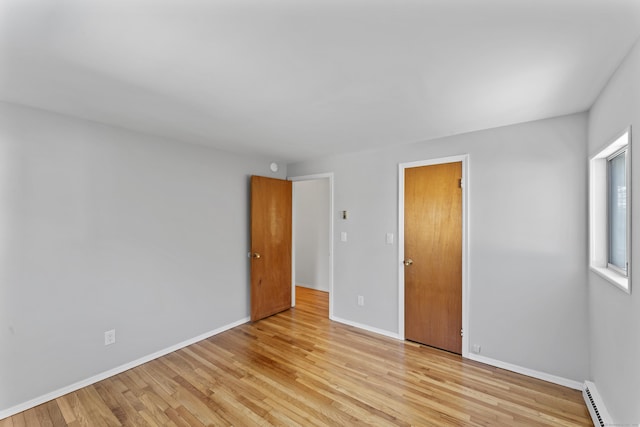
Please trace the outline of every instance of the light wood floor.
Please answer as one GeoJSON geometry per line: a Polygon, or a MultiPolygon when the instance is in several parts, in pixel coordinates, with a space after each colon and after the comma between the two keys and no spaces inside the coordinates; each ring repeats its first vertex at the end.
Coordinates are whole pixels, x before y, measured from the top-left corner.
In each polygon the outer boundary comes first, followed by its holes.
{"type": "Polygon", "coordinates": [[[0,427],[90,426],[317,425],[419,425],[423,426],[524,425],[570,426],[592,425],[580,392],[463,359],[459,356],[411,343],[387,338],[328,320],[328,301],[325,293],[298,287],[296,308],[256,323],[243,325],[2,421],[0,427]]]}

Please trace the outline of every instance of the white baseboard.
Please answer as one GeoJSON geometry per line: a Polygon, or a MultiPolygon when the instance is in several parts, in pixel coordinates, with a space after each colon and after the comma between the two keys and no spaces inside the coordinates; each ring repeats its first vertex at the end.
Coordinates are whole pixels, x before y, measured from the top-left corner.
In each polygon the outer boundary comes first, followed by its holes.
{"type": "MultiPolygon", "coordinates": [[[[210,337],[248,322],[251,318],[247,317],[239,320],[151,354],[67,386],[28,401],[0,411],[0,420],[4,419],[90,385],[123,372],[210,337]]],[[[472,353],[468,353],[463,357],[482,363],[542,380],[574,389],[583,390],[583,384],[576,381],[534,370],[472,353]]],[[[334,321],[395,339],[402,339],[399,334],[337,317],[331,315],[330,320],[334,321]]]]}
{"type": "Polygon", "coordinates": [[[296,285],[302,287],[319,291],[324,292],[329,292],[329,289],[321,286],[317,286],[303,283],[299,282],[297,282],[296,285]]]}
{"type": "Polygon", "coordinates": [[[28,401],[0,411],[0,420],[4,419],[39,405],[58,398],[64,395],[75,391],[138,366],[198,342],[248,322],[251,318],[247,317],[234,322],[174,345],[138,359],[72,384],[28,401]]]}
{"type": "MultiPolygon", "coordinates": [[[[462,357],[489,365],[545,381],[563,386],[577,390],[583,390],[583,384],[579,382],[562,377],[534,370],[472,353],[467,353],[462,357]]],[[[403,339],[399,334],[376,328],[370,326],[347,320],[337,317],[331,315],[330,320],[331,320],[351,326],[399,340],[403,339]]]]}
{"type": "Polygon", "coordinates": [[[316,289],[315,286],[314,286],[304,283],[297,281],[295,286],[305,287],[304,288],[316,289]]]}
{"type": "Polygon", "coordinates": [[[371,332],[382,335],[392,338],[397,339],[401,339],[399,335],[396,333],[381,329],[376,328],[363,324],[351,321],[334,316],[330,316],[330,320],[345,324],[351,326],[371,332]]]}
{"type": "Polygon", "coordinates": [[[579,382],[562,377],[534,370],[509,363],[471,353],[467,353],[465,357],[472,360],[489,365],[517,373],[570,388],[577,390],[583,390],[583,384],[579,382]]]}

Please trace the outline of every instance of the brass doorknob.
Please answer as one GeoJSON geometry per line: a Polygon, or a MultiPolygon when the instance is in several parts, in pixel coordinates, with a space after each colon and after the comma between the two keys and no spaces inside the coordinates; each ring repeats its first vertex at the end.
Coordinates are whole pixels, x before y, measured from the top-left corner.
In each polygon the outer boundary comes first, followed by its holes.
{"type": "Polygon", "coordinates": [[[256,252],[252,254],[252,257],[255,259],[259,259],[261,257],[259,253],[256,252]]]}
{"type": "Polygon", "coordinates": [[[405,266],[409,266],[413,264],[413,260],[411,259],[407,259],[403,261],[403,263],[405,266]]]}

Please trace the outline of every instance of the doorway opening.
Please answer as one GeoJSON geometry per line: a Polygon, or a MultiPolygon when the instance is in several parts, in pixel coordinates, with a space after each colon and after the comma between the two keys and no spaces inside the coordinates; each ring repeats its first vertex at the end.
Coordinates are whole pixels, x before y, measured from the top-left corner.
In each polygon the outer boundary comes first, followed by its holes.
{"type": "MultiPolygon", "coordinates": [[[[407,280],[410,280],[409,286],[416,286],[410,281],[417,279],[412,277],[419,273],[418,280],[427,282],[435,276],[442,276],[441,272],[419,272],[415,267],[420,267],[412,257],[427,256],[427,261],[432,262],[436,253],[424,254],[438,249],[438,245],[442,242],[436,239],[431,245],[422,246],[422,242],[416,245],[411,242],[415,236],[406,235],[408,225],[411,230],[411,225],[407,221],[416,219],[421,223],[425,220],[422,216],[427,206],[431,209],[432,205],[425,203],[422,208],[418,206],[417,214],[409,212],[409,220],[406,216],[406,209],[415,209],[410,206],[416,206],[405,199],[412,196],[405,193],[407,182],[407,171],[414,171],[429,166],[439,166],[456,163],[460,165],[460,170],[450,177],[442,178],[448,182],[452,180],[452,187],[459,187],[461,208],[460,212],[461,218],[457,224],[460,242],[459,261],[460,300],[461,310],[456,328],[461,328],[455,332],[451,329],[450,333],[461,334],[462,341],[454,352],[459,352],[464,357],[468,357],[469,347],[468,330],[469,326],[468,303],[468,155],[463,155],[399,164],[399,213],[398,217],[399,271],[398,287],[399,291],[398,312],[399,335],[401,339],[408,339],[406,320],[407,309],[405,303],[409,291],[407,280]],[[407,242],[412,247],[407,249],[407,242]],[[416,246],[421,250],[415,251],[416,246]],[[409,255],[408,250],[413,252],[409,255]]],[[[450,206],[446,206],[444,211],[432,213],[432,217],[437,218],[442,215],[450,216],[450,206]]],[[[446,264],[450,261],[450,254],[441,253],[443,262],[435,263],[436,267],[446,264]]],[[[432,230],[427,235],[438,233],[442,225],[437,221],[432,224],[432,230]]],[[[430,188],[434,180],[440,180],[439,176],[426,177],[426,188],[430,188]]],[[[443,203],[456,203],[447,195],[443,203]]],[[[439,322],[444,321],[439,319],[429,319],[428,322],[439,322]]],[[[434,325],[428,325],[432,329],[442,329],[434,325]]],[[[441,292],[441,289],[435,289],[434,292],[441,292]]],[[[431,193],[430,189],[424,193],[431,193]]],[[[424,192],[420,190],[418,194],[424,192]]]]}
{"type": "Polygon", "coordinates": [[[288,178],[293,184],[292,223],[293,240],[292,259],[292,306],[295,306],[297,293],[295,288],[312,289],[315,293],[322,292],[328,294],[328,317],[332,319],[333,313],[333,178],[332,173],[293,177],[288,178]]]}

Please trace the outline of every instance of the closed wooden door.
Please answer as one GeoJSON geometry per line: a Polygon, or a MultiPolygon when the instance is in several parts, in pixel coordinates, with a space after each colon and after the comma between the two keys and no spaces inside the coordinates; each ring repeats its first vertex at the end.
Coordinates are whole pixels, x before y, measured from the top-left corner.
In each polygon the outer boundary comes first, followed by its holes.
{"type": "Polygon", "coordinates": [[[276,179],[257,176],[251,176],[251,320],[256,321],[287,309],[291,307],[292,289],[291,277],[292,241],[292,186],[290,181],[276,179]]]}
{"type": "Polygon", "coordinates": [[[462,327],[462,190],[460,185],[462,174],[462,162],[455,162],[405,169],[404,217],[405,265],[405,338],[414,341],[460,354],[462,347],[461,331],[462,327]]]}

